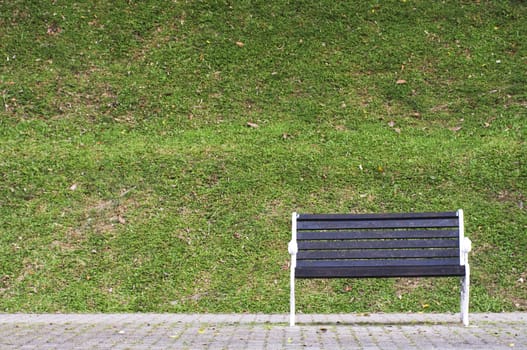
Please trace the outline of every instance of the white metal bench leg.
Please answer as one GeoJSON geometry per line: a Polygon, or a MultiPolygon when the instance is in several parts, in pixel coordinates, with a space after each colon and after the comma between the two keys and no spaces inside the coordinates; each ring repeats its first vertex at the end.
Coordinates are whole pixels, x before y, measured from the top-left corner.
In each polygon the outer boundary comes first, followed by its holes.
{"type": "Polygon", "coordinates": [[[295,326],[295,280],[294,269],[295,268],[291,267],[291,271],[290,292],[290,326],[295,326]]]}
{"type": "Polygon", "coordinates": [[[464,325],[467,326],[469,325],[469,308],[470,286],[470,268],[468,264],[465,265],[466,272],[465,276],[461,278],[461,320],[464,325]]]}

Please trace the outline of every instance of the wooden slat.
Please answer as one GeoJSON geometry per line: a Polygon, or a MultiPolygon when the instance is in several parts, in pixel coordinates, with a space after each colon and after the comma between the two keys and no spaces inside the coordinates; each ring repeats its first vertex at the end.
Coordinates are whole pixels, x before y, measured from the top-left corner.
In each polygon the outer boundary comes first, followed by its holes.
{"type": "Polygon", "coordinates": [[[454,238],[459,237],[459,230],[446,230],[436,229],[434,230],[380,230],[358,231],[301,231],[297,233],[297,240],[334,240],[357,239],[378,239],[401,238],[454,238]]]}
{"type": "Polygon", "coordinates": [[[386,229],[407,228],[428,228],[451,227],[458,227],[458,217],[455,218],[443,218],[437,219],[421,218],[404,220],[396,219],[370,220],[353,220],[355,219],[344,220],[297,221],[297,230],[324,230],[347,229],[377,229],[382,228],[386,229]]]}
{"type": "Polygon", "coordinates": [[[415,277],[438,276],[465,276],[465,269],[461,266],[449,265],[451,266],[410,266],[394,267],[387,269],[376,267],[370,267],[334,268],[330,269],[324,268],[296,268],[295,275],[298,278],[366,278],[389,277],[415,277]]]}
{"type": "Polygon", "coordinates": [[[413,259],[376,259],[370,260],[366,259],[358,260],[360,259],[350,260],[297,260],[297,267],[312,267],[327,268],[350,267],[363,267],[367,266],[372,267],[382,267],[387,269],[404,266],[432,266],[455,265],[459,265],[459,258],[435,258],[431,259],[419,258],[413,259]]]}
{"type": "Polygon", "coordinates": [[[340,267],[381,267],[389,269],[397,267],[399,268],[405,266],[432,266],[455,265],[459,265],[459,258],[415,258],[411,259],[386,259],[338,260],[297,260],[297,267],[335,268],[340,267]]]}
{"type": "Polygon", "coordinates": [[[299,214],[297,220],[300,221],[304,221],[313,220],[317,221],[322,220],[367,220],[390,219],[400,219],[423,218],[457,218],[457,212],[428,212],[426,213],[381,213],[359,214],[299,214]]]}
{"type": "Polygon", "coordinates": [[[414,239],[410,240],[383,240],[335,241],[298,241],[298,250],[311,250],[315,249],[320,250],[332,250],[355,249],[391,249],[414,248],[452,248],[459,247],[459,241],[455,239],[432,239],[428,240],[424,239],[414,239]]]}
{"type": "Polygon", "coordinates": [[[434,258],[455,257],[459,262],[459,249],[455,248],[453,249],[450,248],[446,249],[412,249],[390,250],[381,249],[377,250],[362,250],[332,251],[321,251],[317,250],[311,251],[299,251],[297,255],[297,260],[324,259],[378,259],[401,258],[434,258]]]}

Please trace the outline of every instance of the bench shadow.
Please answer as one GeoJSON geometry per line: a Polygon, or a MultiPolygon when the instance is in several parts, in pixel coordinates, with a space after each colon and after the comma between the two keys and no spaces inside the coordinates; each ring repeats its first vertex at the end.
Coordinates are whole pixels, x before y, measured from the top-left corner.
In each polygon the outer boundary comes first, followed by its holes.
{"type": "Polygon", "coordinates": [[[423,320],[401,321],[369,321],[366,320],[362,321],[329,321],[325,322],[321,321],[313,322],[296,322],[296,326],[312,326],[316,327],[331,326],[381,326],[386,327],[409,326],[438,326],[436,325],[445,326],[457,326],[464,327],[463,322],[453,321],[439,321],[423,320]]]}

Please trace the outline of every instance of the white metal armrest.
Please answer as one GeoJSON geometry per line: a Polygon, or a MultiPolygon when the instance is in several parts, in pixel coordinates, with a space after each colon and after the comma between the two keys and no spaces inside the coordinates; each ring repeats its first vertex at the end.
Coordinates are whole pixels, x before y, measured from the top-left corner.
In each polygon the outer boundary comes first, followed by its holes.
{"type": "Polygon", "coordinates": [[[288,250],[290,255],[296,255],[298,252],[298,246],[296,241],[290,241],[288,245],[288,250]]]}
{"type": "Polygon", "coordinates": [[[461,249],[464,254],[469,253],[472,249],[472,244],[471,240],[467,237],[464,237],[463,242],[462,240],[462,245],[461,249]]]}

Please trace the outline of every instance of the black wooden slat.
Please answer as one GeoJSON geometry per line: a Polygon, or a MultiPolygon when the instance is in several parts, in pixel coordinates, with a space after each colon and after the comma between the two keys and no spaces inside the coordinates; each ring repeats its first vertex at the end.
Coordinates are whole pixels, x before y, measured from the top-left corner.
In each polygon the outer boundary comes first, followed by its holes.
{"type": "Polygon", "coordinates": [[[347,229],[356,229],[403,228],[411,228],[454,227],[458,227],[458,217],[454,218],[444,218],[436,219],[420,218],[404,220],[397,219],[375,220],[343,220],[297,221],[297,230],[324,230],[347,229]]]}
{"type": "Polygon", "coordinates": [[[457,218],[457,212],[429,212],[427,213],[381,213],[359,214],[298,214],[297,221],[310,220],[318,221],[321,220],[367,220],[390,219],[432,218],[457,218]]]}
{"type": "Polygon", "coordinates": [[[432,239],[428,240],[420,239],[414,239],[412,240],[382,240],[336,241],[302,241],[298,242],[298,250],[310,250],[314,249],[321,250],[331,250],[354,249],[391,249],[414,248],[451,248],[460,247],[457,239],[432,239]]]}
{"type": "Polygon", "coordinates": [[[389,277],[415,277],[438,276],[465,276],[465,271],[464,267],[451,265],[452,266],[406,266],[392,267],[387,269],[376,267],[371,267],[335,268],[331,269],[323,268],[295,268],[295,274],[296,278],[364,278],[389,277]]]}
{"type": "Polygon", "coordinates": [[[310,267],[325,268],[348,267],[363,267],[367,266],[372,267],[380,267],[390,269],[395,267],[408,266],[429,266],[452,265],[459,265],[459,258],[413,258],[411,259],[367,259],[357,260],[359,259],[351,260],[297,260],[297,267],[310,267]]]}
{"type": "Polygon", "coordinates": [[[357,239],[378,239],[401,238],[454,238],[459,237],[459,230],[446,230],[436,229],[434,230],[381,230],[359,231],[301,231],[297,233],[297,240],[334,240],[357,239]]]}
{"type": "Polygon", "coordinates": [[[312,251],[300,251],[297,255],[297,260],[324,259],[378,259],[401,258],[443,258],[448,257],[457,258],[459,262],[459,249],[455,248],[453,249],[449,248],[447,249],[410,249],[388,250],[383,249],[375,250],[368,250],[326,251],[320,251],[316,250],[312,251]]]}

